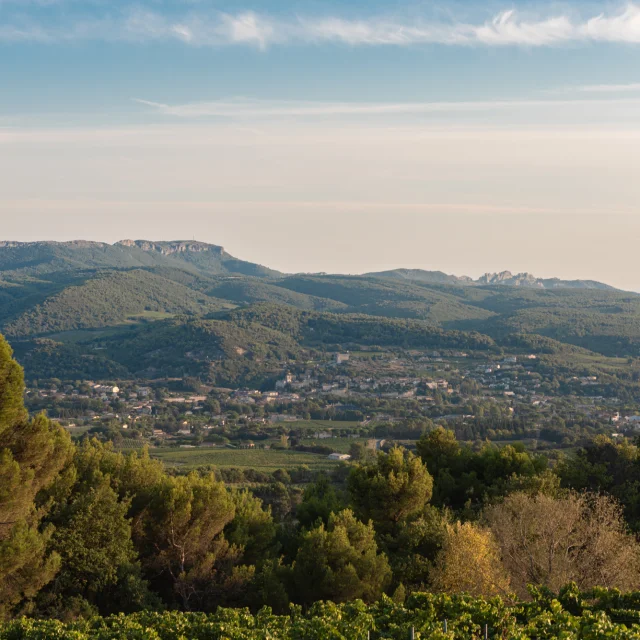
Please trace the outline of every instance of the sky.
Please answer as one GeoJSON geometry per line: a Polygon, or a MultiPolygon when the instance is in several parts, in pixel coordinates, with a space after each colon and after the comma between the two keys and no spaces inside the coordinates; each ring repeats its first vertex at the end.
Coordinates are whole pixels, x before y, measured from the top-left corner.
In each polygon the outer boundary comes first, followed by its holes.
{"type": "Polygon", "coordinates": [[[224,246],[230,254],[284,271],[359,273],[399,267],[433,269],[476,277],[487,271],[531,272],[541,277],[590,278],[640,292],[637,257],[640,232],[640,3],[497,0],[348,0],[0,0],[0,239],[22,241],[84,239],[112,242],[125,238],[201,240],[224,246]]]}

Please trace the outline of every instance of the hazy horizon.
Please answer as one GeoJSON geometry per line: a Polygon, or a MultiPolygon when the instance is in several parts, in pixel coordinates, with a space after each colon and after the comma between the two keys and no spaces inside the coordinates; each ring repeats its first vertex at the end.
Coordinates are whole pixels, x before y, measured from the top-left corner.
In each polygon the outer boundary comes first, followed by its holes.
{"type": "MultiPolygon", "coordinates": [[[[383,259],[379,262],[371,262],[375,266],[359,268],[341,269],[334,268],[338,261],[326,259],[328,268],[304,268],[305,260],[302,255],[294,262],[278,262],[277,246],[273,247],[274,251],[267,251],[265,255],[274,255],[274,260],[261,260],[250,254],[252,244],[247,245],[247,252],[243,253],[231,246],[212,239],[177,237],[122,236],[115,239],[110,238],[106,240],[99,237],[72,237],[27,239],[0,237],[0,242],[62,242],[85,241],[102,243],[111,245],[124,240],[141,240],[153,242],[199,242],[223,247],[226,252],[234,257],[280,271],[285,274],[304,274],[351,275],[356,276],[374,272],[402,269],[437,271],[456,276],[468,276],[475,280],[488,273],[498,273],[508,271],[515,275],[522,273],[529,273],[539,278],[557,278],[563,280],[593,280],[632,292],[640,292],[640,289],[626,288],[602,278],[572,273],[568,274],[552,272],[539,272],[528,269],[513,269],[508,265],[485,269],[482,265],[472,266],[465,271],[455,268],[455,262],[451,268],[443,268],[436,263],[409,264],[405,262],[392,263],[383,259]],[[286,268],[284,264],[300,265],[286,268]]],[[[315,265],[321,265],[321,258],[309,261],[315,265]]],[[[261,255],[265,252],[257,252],[261,255]]]]}

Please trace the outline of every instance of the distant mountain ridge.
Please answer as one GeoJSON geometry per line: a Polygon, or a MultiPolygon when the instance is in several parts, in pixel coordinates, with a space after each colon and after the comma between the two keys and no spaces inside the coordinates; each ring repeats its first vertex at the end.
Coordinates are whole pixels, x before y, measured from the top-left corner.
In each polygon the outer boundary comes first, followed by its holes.
{"type": "MultiPolygon", "coordinates": [[[[286,360],[297,348],[290,340],[310,343],[322,333],[325,344],[341,349],[350,344],[393,344],[397,346],[457,344],[460,349],[530,344],[552,350],[581,348],[616,357],[640,357],[640,296],[595,281],[541,278],[525,273],[489,273],[477,279],[418,269],[398,269],[360,275],[318,274],[287,274],[231,256],[222,246],[189,240],[159,242],[133,238],[112,244],[79,240],[67,242],[0,242],[0,332],[8,334],[24,355],[33,353],[33,375],[80,378],[91,375],[146,371],[198,371],[205,375],[224,352],[226,358],[237,347],[257,358],[248,371],[267,353],[286,360]],[[157,349],[166,354],[159,360],[153,355],[157,349]],[[117,345],[128,336],[125,349],[117,345]]],[[[246,358],[232,365],[243,369],[246,358]]]]}
{"type": "Polygon", "coordinates": [[[390,278],[399,279],[417,283],[471,286],[507,286],[544,289],[571,288],[582,289],[592,289],[616,291],[616,288],[601,282],[590,280],[564,280],[557,278],[539,278],[528,272],[514,274],[509,271],[505,271],[494,273],[487,273],[475,280],[467,276],[457,276],[438,271],[431,271],[416,269],[396,269],[382,272],[371,272],[364,275],[371,277],[390,278]]]}
{"type": "MultiPolygon", "coordinates": [[[[221,246],[193,240],[159,241],[125,239],[112,244],[92,241],[78,240],[61,242],[49,241],[24,242],[10,241],[0,241],[0,271],[32,276],[64,271],[75,271],[82,269],[176,268],[207,276],[233,275],[250,276],[261,278],[280,278],[286,274],[261,265],[236,258],[228,253],[221,246]]],[[[487,273],[475,280],[467,276],[458,276],[442,272],[417,269],[398,268],[392,270],[365,273],[362,277],[370,277],[401,280],[418,284],[473,286],[506,286],[543,289],[574,288],[579,289],[618,290],[611,286],[594,280],[565,280],[557,278],[539,278],[529,273],[513,273],[509,271],[487,273]]]]}
{"type": "Polygon", "coordinates": [[[85,269],[177,268],[208,276],[228,274],[261,277],[270,277],[280,275],[278,271],[233,257],[220,246],[196,241],[180,241],[158,242],[143,240],[124,240],[111,244],[91,241],[76,240],[64,242],[44,241],[28,242],[0,241],[0,273],[9,271],[14,275],[30,276],[85,269]]]}

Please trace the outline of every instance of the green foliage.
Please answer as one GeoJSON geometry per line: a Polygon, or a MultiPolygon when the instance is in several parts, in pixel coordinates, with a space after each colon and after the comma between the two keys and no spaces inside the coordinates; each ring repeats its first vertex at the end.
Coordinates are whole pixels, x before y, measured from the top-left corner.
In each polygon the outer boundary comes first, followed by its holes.
{"type": "Polygon", "coordinates": [[[390,532],[402,521],[423,511],[432,496],[433,479],[420,459],[395,447],[389,454],[379,453],[375,465],[358,465],[353,468],[348,479],[348,487],[351,501],[358,516],[365,521],[372,520],[379,532],[390,532]]]}
{"type": "Polygon", "coordinates": [[[330,599],[336,602],[343,602],[359,598],[369,602],[378,598],[390,581],[391,573],[386,556],[378,552],[374,529],[371,522],[367,525],[357,520],[351,510],[345,510],[337,514],[330,514],[327,526],[321,524],[304,535],[293,568],[293,578],[295,585],[294,600],[307,605],[319,600],[330,599]]]}
{"type": "Polygon", "coordinates": [[[318,478],[315,483],[308,486],[305,490],[302,501],[297,510],[297,516],[298,520],[302,526],[307,528],[316,525],[320,522],[328,524],[331,514],[336,513],[341,510],[343,504],[336,491],[329,477],[323,473],[318,478]]]}
{"type": "Polygon", "coordinates": [[[59,502],[55,513],[49,517],[57,526],[49,546],[61,557],[61,568],[54,583],[42,592],[38,598],[40,610],[56,617],[66,617],[80,603],[105,613],[117,611],[133,611],[144,608],[149,602],[158,605],[148,592],[146,583],[141,579],[137,556],[132,540],[130,523],[126,516],[130,506],[128,501],[120,501],[115,491],[111,488],[109,479],[98,472],[90,484],[82,481],[76,483],[66,502],[59,502]]]}
{"type": "Polygon", "coordinates": [[[255,276],[277,275],[276,271],[234,258],[225,252],[222,247],[198,242],[168,242],[122,241],[113,245],[79,240],[67,242],[9,243],[0,249],[0,270],[7,279],[24,279],[33,276],[53,278],[57,275],[97,269],[109,269],[126,270],[136,268],[161,269],[165,272],[182,270],[192,274],[208,275],[232,273],[255,276]]]}
{"type": "Polygon", "coordinates": [[[0,640],[35,640],[49,638],[64,640],[227,640],[360,640],[369,634],[376,640],[406,640],[412,627],[417,640],[466,640],[483,637],[485,625],[490,639],[508,638],[515,640],[607,640],[637,640],[640,636],[640,626],[636,623],[638,608],[638,595],[605,590],[581,593],[569,587],[558,595],[548,592],[537,592],[532,603],[513,602],[508,604],[499,598],[485,599],[468,596],[453,596],[422,593],[409,596],[404,603],[385,598],[368,606],[359,601],[343,604],[317,603],[303,613],[297,606],[285,615],[274,615],[271,609],[266,608],[253,615],[244,609],[220,609],[213,614],[169,612],[161,613],[144,612],[63,623],[50,620],[17,619],[0,625],[0,640]],[[623,621],[616,604],[631,605],[626,612],[630,617],[623,621]],[[442,631],[447,620],[447,632],[442,631]],[[575,610],[576,600],[581,605],[575,610]]]}
{"type": "Polygon", "coordinates": [[[435,482],[433,501],[436,505],[460,509],[467,505],[478,507],[487,497],[494,498],[503,495],[513,488],[515,483],[540,476],[547,470],[548,462],[545,457],[533,455],[509,445],[502,447],[486,445],[478,452],[474,452],[470,447],[459,444],[452,431],[439,427],[419,438],[417,450],[433,477],[435,482]]]}
{"type": "Polygon", "coordinates": [[[228,316],[231,320],[241,326],[247,323],[258,324],[296,336],[300,340],[310,345],[325,344],[347,344],[352,343],[364,345],[399,346],[410,348],[439,348],[488,350],[495,345],[489,337],[474,332],[446,331],[426,321],[378,317],[373,315],[321,313],[300,310],[272,305],[256,305],[248,309],[230,312],[228,316]]]}
{"type": "Polygon", "coordinates": [[[577,490],[584,490],[607,493],[614,496],[624,507],[627,523],[637,532],[640,528],[640,454],[637,446],[627,443],[615,443],[610,439],[603,436],[596,438],[587,446],[577,451],[575,455],[563,459],[556,469],[563,486],[577,490]]]}
{"type": "Polygon", "coordinates": [[[12,352],[0,335],[0,618],[10,613],[13,607],[35,595],[39,589],[52,579],[59,565],[59,556],[47,553],[47,544],[52,533],[50,527],[39,528],[44,509],[37,510],[34,501],[38,492],[51,484],[70,457],[72,447],[68,435],[42,415],[30,421],[22,404],[23,380],[22,370],[12,358],[12,352]]]}
{"type": "Polygon", "coordinates": [[[234,562],[235,550],[229,546],[222,533],[225,527],[233,520],[235,509],[233,499],[222,483],[216,481],[213,475],[202,477],[195,474],[186,476],[166,477],[156,489],[144,518],[144,538],[147,542],[147,552],[142,559],[145,567],[158,573],[163,579],[165,598],[170,598],[172,591],[185,609],[205,607],[223,562],[234,562]]]}
{"type": "Polygon", "coordinates": [[[271,282],[267,282],[262,279],[252,278],[242,279],[236,277],[222,279],[206,293],[215,297],[239,303],[252,304],[263,303],[287,305],[301,309],[323,311],[347,309],[347,305],[338,301],[295,292],[271,282]]]}
{"type": "Polygon", "coordinates": [[[548,355],[585,355],[584,348],[607,355],[627,357],[640,354],[640,296],[607,288],[599,283],[547,281],[544,289],[508,286],[470,286],[469,282],[437,273],[398,271],[362,276],[312,275],[283,276],[276,271],[231,257],[221,247],[195,242],[156,243],[140,241],[112,245],[79,241],[66,243],[13,243],[0,249],[0,321],[6,333],[22,336],[120,325],[131,317],[137,321],[173,314],[207,315],[225,307],[250,304],[260,307],[282,305],[279,309],[251,311],[253,322],[295,336],[306,344],[355,344],[488,350],[498,344],[548,355]]]}
{"type": "Polygon", "coordinates": [[[29,377],[76,379],[121,379],[130,376],[127,368],[108,357],[101,351],[87,353],[86,349],[78,345],[68,344],[44,338],[33,339],[17,343],[16,355],[22,363],[26,366],[29,377]]]}
{"type": "Polygon", "coordinates": [[[248,565],[255,565],[263,563],[273,556],[276,549],[275,537],[277,532],[273,521],[270,508],[264,509],[260,500],[247,491],[234,491],[233,496],[235,511],[233,520],[225,527],[224,534],[229,543],[242,549],[242,563],[248,565]]]}

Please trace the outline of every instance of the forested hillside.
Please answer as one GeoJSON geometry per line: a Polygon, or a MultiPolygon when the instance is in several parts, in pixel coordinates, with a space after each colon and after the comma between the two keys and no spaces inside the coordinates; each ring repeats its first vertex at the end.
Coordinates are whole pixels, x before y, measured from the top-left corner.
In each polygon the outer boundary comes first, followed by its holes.
{"type": "Polygon", "coordinates": [[[119,325],[130,319],[152,318],[175,314],[192,315],[202,315],[225,308],[229,304],[166,278],[141,270],[101,273],[79,284],[72,284],[8,322],[5,327],[5,333],[10,336],[22,336],[39,335],[79,329],[99,328],[119,325]]]}
{"type": "Polygon", "coordinates": [[[111,370],[126,376],[158,377],[181,375],[197,375],[220,384],[229,382],[259,384],[281,369],[288,359],[302,359],[314,350],[342,348],[347,349],[362,346],[394,346],[406,348],[441,348],[485,351],[497,348],[492,338],[476,332],[446,331],[422,321],[355,315],[303,311],[287,306],[263,304],[236,311],[217,313],[215,319],[180,317],[143,323],[108,332],[85,332],[80,338],[69,343],[43,338],[16,342],[17,353],[24,364],[42,377],[105,377],[104,372],[111,370]]]}
{"type": "Polygon", "coordinates": [[[264,353],[272,354],[269,342],[299,353],[307,349],[344,349],[378,345],[414,348],[500,349],[522,341],[524,335],[555,341],[545,345],[529,337],[525,339],[539,351],[570,352],[561,343],[609,356],[632,358],[640,355],[640,296],[583,281],[555,286],[512,286],[505,274],[479,282],[435,272],[399,270],[361,276],[321,275],[288,275],[231,257],[221,247],[197,242],[124,241],[113,245],[78,241],[66,243],[3,243],[0,247],[0,328],[13,339],[20,357],[38,364],[38,371],[67,378],[90,372],[121,371],[167,374],[166,363],[173,362],[171,371],[198,372],[213,370],[207,359],[215,358],[218,341],[207,334],[195,339],[189,319],[218,319],[227,334],[238,336],[234,367],[255,379],[255,368],[269,370],[255,343],[265,338],[264,353]],[[248,320],[279,333],[267,336],[259,329],[250,341],[239,331],[248,320]],[[132,345],[127,358],[114,345],[120,342],[132,345]],[[225,316],[225,310],[238,308],[239,312],[225,316]]]}

